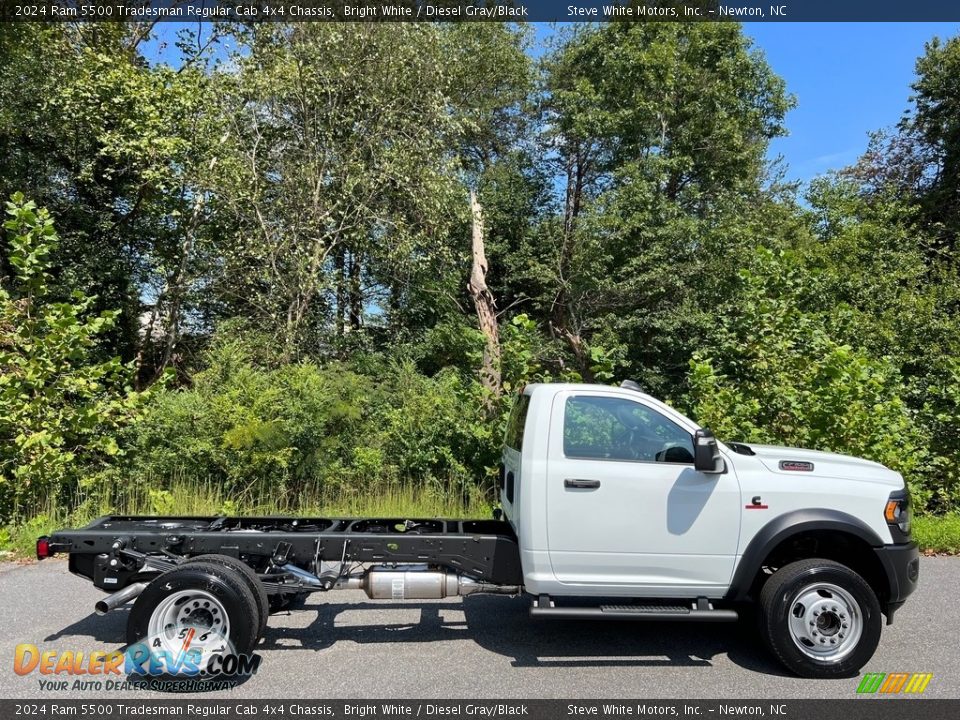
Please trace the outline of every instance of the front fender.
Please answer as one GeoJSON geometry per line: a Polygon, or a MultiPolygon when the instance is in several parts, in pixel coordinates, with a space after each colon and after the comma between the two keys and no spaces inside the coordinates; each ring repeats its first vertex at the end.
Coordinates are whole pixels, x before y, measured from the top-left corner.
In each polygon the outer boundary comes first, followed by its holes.
{"type": "Polygon", "coordinates": [[[775,518],[761,528],[748,544],[741,556],[725,599],[737,601],[746,600],[754,580],[771,551],[784,541],[796,535],[812,531],[836,531],[857,537],[875,548],[883,546],[884,542],[866,523],[847,513],[826,508],[815,508],[790,511],[775,518]]]}

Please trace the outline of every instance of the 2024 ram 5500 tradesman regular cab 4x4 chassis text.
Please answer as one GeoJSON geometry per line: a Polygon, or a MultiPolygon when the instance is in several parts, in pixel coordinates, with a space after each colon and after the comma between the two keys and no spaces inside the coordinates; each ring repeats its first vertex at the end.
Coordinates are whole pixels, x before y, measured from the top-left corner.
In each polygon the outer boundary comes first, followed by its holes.
{"type": "Polygon", "coordinates": [[[734,621],[744,607],[757,607],[761,635],[777,658],[795,673],[812,678],[854,675],[871,657],[879,641],[883,614],[888,622],[919,581],[918,546],[911,541],[909,498],[902,475],[869,461],[824,452],[718,442],[709,431],[626,382],[620,387],[562,384],[529,384],[516,401],[505,437],[501,477],[502,520],[409,519],[104,517],[81,529],[61,531],[37,541],[38,558],[68,552],[70,570],[112,593],[96,604],[100,614],[135,599],[126,630],[131,644],[150,637],[152,646],[179,652],[185,629],[193,628],[193,650],[213,656],[223,644],[204,646],[204,637],[226,637],[235,652],[251,652],[273,609],[292,606],[309,593],[356,587],[372,598],[415,600],[478,593],[531,594],[530,614],[537,617],[689,621],[734,621]]]}

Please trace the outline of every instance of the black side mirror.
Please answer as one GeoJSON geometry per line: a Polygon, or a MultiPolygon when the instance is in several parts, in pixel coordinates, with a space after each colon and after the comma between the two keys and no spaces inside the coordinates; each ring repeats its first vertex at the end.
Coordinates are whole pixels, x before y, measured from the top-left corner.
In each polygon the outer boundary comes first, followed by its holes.
{"type": "Polygon", "coordinates": [[[709,429],[696,430],[694,437],[694,466],[697,471],[710,474],[719,474],[725,471],[725,463],[719,451],[717,440],[709,429]]]}

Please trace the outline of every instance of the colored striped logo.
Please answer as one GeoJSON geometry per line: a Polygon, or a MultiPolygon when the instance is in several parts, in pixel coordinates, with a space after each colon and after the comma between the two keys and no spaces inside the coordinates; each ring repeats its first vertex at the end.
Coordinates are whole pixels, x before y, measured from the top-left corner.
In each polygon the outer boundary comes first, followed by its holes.
{"type": "Polygon", "coordinates": [[[922,694],[933,677],[933,673],[867,673],[862,678],[856,692],[863,694],[896,694],[900,693],[913,694],[922,694]]]}

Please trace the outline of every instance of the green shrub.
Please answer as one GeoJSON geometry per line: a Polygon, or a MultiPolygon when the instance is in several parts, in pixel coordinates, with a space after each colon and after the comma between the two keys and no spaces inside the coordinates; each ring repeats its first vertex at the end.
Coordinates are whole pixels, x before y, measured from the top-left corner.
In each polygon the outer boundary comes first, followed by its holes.
{"type": "Polygon", "coordinates": [[[820,316],[800,310],[795,298],[803,277],[789,256],[764,250],[758,253],[755,266],[742,272],[743,292],[738,304],[725,308],[718,339],[708,354],[700,354],[691,361],[689,408],[700,423],[711,427],[720,438],[796,446],[845,453],[874,460],[905,474],[922,509],[931,495],[917,480],[927,461],[924,438],[902,398],[906,391],[895,366],[887,359],[872,357],[866,352],[834,341],[820,316]]]}
{"type": "Polygon", "coordinates": [[[160,490],[179,479],[202,478],[219,484],[228,495],[240,502],[270,494],[295,498],[310,494],[361,493],[390,484],[417,484],[466,494],[492,476],[499,448],[498,424],[484,418],[476,383],[449,369],[429,377],[418,372],[412,363],[366,357],[362,362],[363,374],[351,364],[336,362],[321,366],[307,363],[265,367],[257,363],[242,338],[222,337],[214,341],[205,358],[204,369],[193,377],[190,387],[157,391],[151,398],[139,423],[126,434],[134,448],[125,471],[134,483],[160,490]]]}
{"type": "Polygon", "coordinates": [[[915,518],[913,532],[915,538],[923,551],[937,553],[960,554],[960,515],[951,514],[938,517],[930,516],[915,518]]]}
{"type": "Polygon", "coordinates": [[[134,418],[140,396],[127,387],[132,372],[117,359],[98,360],[98,337],[114,325],[118,313],[112,310],[95,316],[89,312],[94,299],[75,291],[69,302],[57,302],[48,291],[50,254],[59,241],[49,214],[17,194],[6,204],[9,262],[14,274],[0,291],[0,521],[34,514],[49,500],[69,497],[80,484],[109,468],[124,451],[117,439],[118,432],[134,418]]]}
{"type": "Polygon", "coordinates": [[[934,512],[946,512],[960,508],[960,438],[957,431],[960,426],[960,359],[949,357],[941,357],[932,362],[926,374],[912,383],[911,392],[914,406],[919,408],[916,421],[924,428],[929,441],[930,455],[922,474],[922,487],[928,509],[934,512]]]}

